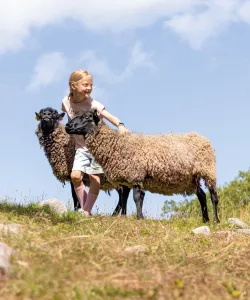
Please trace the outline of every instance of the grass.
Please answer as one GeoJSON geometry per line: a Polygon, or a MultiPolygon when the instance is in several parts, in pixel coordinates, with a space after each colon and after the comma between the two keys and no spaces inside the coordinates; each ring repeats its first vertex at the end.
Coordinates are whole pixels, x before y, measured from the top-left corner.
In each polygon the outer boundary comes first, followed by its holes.
{"type": "MultiPolygon", "coordinates": [[[[250,238],[246,235],[239,235],[230,240],[213,236],[195,236],[190,232],[193,228],[204,225],[200,216],[187,219],[177,219],[170,221],[160,221],[148,219],[142,220],[137,220],[133,217],[120,217],[98,216],[91,218],[85,218],[76,213],[70,212],[65,217],[60,217],[54,214],[48,209],[43,210],[35,205],[22,206],[2,202],[0,206],[0,223],[18,223],[23,225],[22,235],[1,235],[1,240],[11,246],[15,251],[11,258],[12,267],[6,279],[0,282],[0,299],[7,299],[148,299],[187,299],[191,300],[222,299],[250,299],[250,238]],[[143,245],[147,251],[140,255],[126,255],[125,248],[134,245],[143,245]]],[[[207,224],[212,231],[230,229],[231,225],[223,219],[220,225],[216,225],[211,222],[207,224]]],[[[250,223],[250,218],[248,214],[243,215],[242,221],[250,223]]]]}

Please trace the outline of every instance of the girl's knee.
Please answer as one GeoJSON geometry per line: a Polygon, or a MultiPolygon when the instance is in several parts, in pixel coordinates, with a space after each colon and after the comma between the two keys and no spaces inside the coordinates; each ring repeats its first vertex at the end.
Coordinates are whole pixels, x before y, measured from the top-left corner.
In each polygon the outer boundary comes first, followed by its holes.
{"type": "Polygon", "coordinates": [[[92,187],[94,186],[100,188],[100,176],[95,174],[89,174],[90,182],[90,183],[92,187]]]}
{"type": "Polygon", "coordinates": [[[91,180],[95,181],[100,182],[100,175],[98,174],[89,174],[90,180],[91,180]]]}
{"type": "Polygon", "coordinates": [[[71,174],[71,179],[73,182],[77,182],[82,181],[82,175],[81,171],[72,171],[71,174]]]}

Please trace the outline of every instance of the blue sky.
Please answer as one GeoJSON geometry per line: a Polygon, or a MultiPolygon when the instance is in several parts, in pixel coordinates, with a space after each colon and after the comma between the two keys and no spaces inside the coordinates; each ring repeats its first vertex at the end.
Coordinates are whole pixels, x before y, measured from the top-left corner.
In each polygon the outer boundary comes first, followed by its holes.
{"type": "MultiPolygon", "coordinates": [[[[0,4],[0,86],[2,98],[1,103],[1,167],[0,198],[7,197],[18,202],[34,201],[55,197],[66,203],[71,199],[69,184],[64,187],[53,177],[51,169],[34,133],[37,125],[34,118],[35,112],[47,106],[51,106],[60,110],[62,99],[68,91],[68,78],[73,69],[86,68],[93,74],[95,87],[93,97],[105,105],[110,112],[120,118],[130,130],[147,133],[180,132],[196,131],[210,139],[216,151],[218,186],[228,182],[236,176],[239,170],[248,170],[250,163],[249,113],[250,49],[250,2],[241,0],[190,0],[98,1],[45,1],[33,0],[32,2],[24,1],[13,1],[0,4]]],[[[145,198],[144,211],[147,216],[158,217],[166,197],[147,193],[145,198]]],[[[117,202],[117,193],[113,191],[110,198],[102,191],[96,203],[100,212],[111,213],[117,202]]],[[[128,205],[129,213],[136,211],[131,192],[128,205]]]]}

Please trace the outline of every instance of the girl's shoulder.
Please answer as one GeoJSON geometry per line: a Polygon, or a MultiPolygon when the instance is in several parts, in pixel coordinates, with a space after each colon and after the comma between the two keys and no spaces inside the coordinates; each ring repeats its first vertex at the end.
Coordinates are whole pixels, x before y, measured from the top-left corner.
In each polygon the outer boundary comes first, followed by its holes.
{"type": "Polygon", "coordinates": [[[91,99],[91,108],[94,108],[98,110],[99,111],[104,109],[105,107],[103,104],[96,100],[92,98],[91,99]]]}
{"type": "Polygon", "coordinates": [[[91,97],[89,97],[89,100],[92,105],[102,105],[102,103],[101,103],[95,99],[91,97]]]}
{"type": "Polygon", "coordinates": [[[62,104],[67,105],[70,103],[69,100],[68,94],[67,96],[65,96],[62,100],[62,104]]]}

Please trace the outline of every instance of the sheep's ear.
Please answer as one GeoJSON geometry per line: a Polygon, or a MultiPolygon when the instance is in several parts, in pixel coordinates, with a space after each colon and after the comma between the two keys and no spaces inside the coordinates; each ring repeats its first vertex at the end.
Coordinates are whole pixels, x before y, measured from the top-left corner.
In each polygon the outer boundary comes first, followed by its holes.
{"type": "Polygon", "coordinates": [[[58,115],[58,121],[61,121],[63,118],[65,114],[65,112],[64,112],[58,115]]]}
{"type": "Polygon", "coordinates": [[[40,116],[36,111],[35,113],[35,118],[38,122],[40,120],[40,116]]]}
{"type": "Polygon", "coordinates": [[[93,114],[93,118],[96,125],[97,125],[100,119],[98,113],[96,109],[94,109],[93,114]]]}

